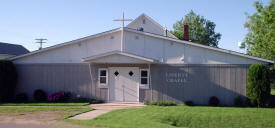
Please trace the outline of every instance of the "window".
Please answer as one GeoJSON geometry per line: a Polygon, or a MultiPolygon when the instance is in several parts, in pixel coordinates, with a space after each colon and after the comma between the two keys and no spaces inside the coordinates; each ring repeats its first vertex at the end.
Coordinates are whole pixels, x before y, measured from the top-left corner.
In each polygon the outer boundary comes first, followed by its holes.
{"type": "Polygon", "coordinates": [[[141,77],[140,75],[140,81],[141,85],[148,85],[149,81],[149,73],[148,69],[141,69],[140,72],[141,77]]]}
{"type": "Polygon", "coordinates": [[[99,74],[98,72],[99,80],[99,84],[102,85],[107,85],[108,79],[107,78],[108,74],[107,69],[99,69],[99,74]]]}
{"type": "Polygon", "coordinates": [[[129,73],[130,76],[134,75],[134,74],[131,70],[129,73]]]}

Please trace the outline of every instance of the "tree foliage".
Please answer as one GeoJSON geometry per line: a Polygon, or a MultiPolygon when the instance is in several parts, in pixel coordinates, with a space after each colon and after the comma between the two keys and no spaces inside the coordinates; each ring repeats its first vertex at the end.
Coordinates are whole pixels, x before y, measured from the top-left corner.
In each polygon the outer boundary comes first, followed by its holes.
{"type": "Polygon", "coordinates": [[[4,102],[11,101],[13,97],[14,92],[16,84],[16,79],[17,77],[16,70],[12,62],[10,61],[0,60],[0,102],[4,102]]]}
{"type": "Polygon", "coordinates": [[[210,20],[205,19],[204,17],[197,14],[196,14],[191,10],[186,16],[179,21],[178,21],[173,25],[174,31],[172,31],[173,34],[180,39],[183,40],[184,34],[184,25],[187,24],[189,25],[189,40],[191,40],[193,42],[205,45],[210,46],[218,47],[218,43],[221,37],[221,34],[215,32],[215,23],[210,21],[210,20]]]}
{"type": "Polygon", "coordinates": [[[270,84],[267,67],[261,64],[254,64],[250,66],[248,71],[247,78],[246,95],[249,100],[253,103],[262,106],[267,99],[269,98],[270,94],[270,84]]]}
{"type": "Polygon", "coordinates": [[[248,20],[245,24],[244,26],[248,29],[248,32],[244,40],[247,50],[247,54],[260,57],[265,58],[272,60],[275,60],[275,0],[271,0],[269,4],[270,5],[268,5],[264,7],[262,3],[258,2],[255,2],[254,5],[256,9],[256,11],[253,15],[249,16],[248,15],[248,20]]]}

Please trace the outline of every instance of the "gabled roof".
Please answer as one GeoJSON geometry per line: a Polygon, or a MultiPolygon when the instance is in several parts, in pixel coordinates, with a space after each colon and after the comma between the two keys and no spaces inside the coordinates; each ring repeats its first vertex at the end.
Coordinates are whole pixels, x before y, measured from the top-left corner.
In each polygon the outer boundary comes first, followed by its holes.
{"type": "Polygon", "coordinates": [[[128,53],[121,51],[110,51],[112,52],[103,53],[101,54],[88,57],[82,58],[82,61],[87,62],[93,62],[94,60],[103,59],[106,57],[114,55],[117,55],[126,57],[134,59],[139,60],[142,62],[150,63],[154,63],[158,61],[153,59],[140,56],[129,53],[128,53]]]}
{"type": "Polygon", "coordinates": [[[116,32],[121,30],[121,28],[117,28],[115,29],[114,29],[100,33],[96,34],[81,38],[67,42],[59,44],[45,48],[42,48],[44,49],[34,51],[27,54],[21,55],[14,57],[13,57],[8,60],[14,60],[28,56],[42,52],[57,48],[68,45],[78,43],[81,41],[82,41],[98,37],[112,33],[116,32]]]}
{"type": "Polygon", "coordinates": [[[188,41],[181,40],[173,38],[168,37],[155,34],[146,32],[138,31],[134,29],[128,28],[124,28],[124,30],[131,32],[132,32],[144,35],[153,37],[157,38],[164,39],[171,41],[178,42],[176,43],[181,43],[193,46],[209,49],[216,51],[225,53],[229,54],[243,57],[252,59],[256,60],[270,63],[274,64],[275,62],[271,60],[266,59],[257,57],[244,54],[237,52],[224,49],[220,48],[212,47],[204,45],[197,43],[195,43],[188,41]]]}
{"type": "MultiPolygon", "coordinates": [[[[158,27],[164,32],[165,30],[165,28],[157,22],[150,17],[144,13],[143,13],[134,20],[127,25],[128,29],[129,27],[130,26],[136,22],[137,22],[137,20],[143,17],[144,17],[152,23],[158,27]]],[[[167,36],[171,36],[170,37],[178,39],[178,38],[168,31],[167,32],[167,36]]]]}
{"type": "MultiPolygon", "coordinates": [[[[176,42],[194,46],[208,49],[233,55],[239,56],[256,60],[274,64],[274,61],[257,57],[244,54],[228,50],[214,47],[207,46],[196,43],[191,42],[177,39],[178,38],[173,38],[156,34],[146,32],[138,31],[135,29],[128,28],[124,28],[123,30],[131,32],[132,32],[158,38],[176,42]]],[[[79,41],[82,41],[94,38],[112,33],[122,30],[121,28],[116,28],[118,29],[115,29],[97,34],[74,40],[67,42],[59,44],[39,50],[35,51],[25,54],[10,58],[9,60],[14,60],[28,56],[42,52],[57,48],[68,45],[72,44],[79,43],[79,41]]],[[[163,27],[146,15],[144,14],[140,15],[146,17],[154,23],[158,25],[163,28],[163,27]]]]}
{"type": "Polygon", "coordinates": [[[17,55],[15,56],[25,54],[30,52],[24,47],[22,45],[12,44],[0,42],[0,54],[17,55]]]}

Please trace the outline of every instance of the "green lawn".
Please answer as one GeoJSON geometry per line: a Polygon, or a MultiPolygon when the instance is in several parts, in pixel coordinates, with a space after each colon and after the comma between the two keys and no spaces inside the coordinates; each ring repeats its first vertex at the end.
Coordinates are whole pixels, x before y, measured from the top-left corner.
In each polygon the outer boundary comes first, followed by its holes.
{"type": "Polygon", "coordinates": [[[43,115],[43,113],[52,113],[56,116],[55,120],[63,120],[73,116],[76,115],[93,110],[92,108],[88,106],[90,104],[88,103],[4,103],[0,104],[0,120],[3,118],[7,117],[10,118],[17,118],[19,114],[20,115],[26,115],[26,117],[24,118],[28,119],[30,115],[37,115],[37,117],[39,117],[43,115]]]}
{"type": "Polygon", "coordinates": [[[267,108],[245,108],[223,107],[219,107],[195,106],[191,107],[187,106],[174,106],[166,107],[152,106],[148,106],[140,109],[127,109],[114,111],[104,115],[98,117],[92,120],[68,120],[68,122],[81,125],[88,126],[102,127],[117,128],[150,128],[148,127],[157,128],[189,127],[192,128],[197,127],[206,128],[204,127],[219,128],[229,128],[233,127],[254,128],[266,128],[275,127],[275,109],[267,108]]]}
{"type": "Polygon", "coordinates": [[[68,107],[60,106],[56,107],[52,106],[53,107],[39,106],[0,106],[0,116],[3,115],[14,115],[22,113],[29,113],[44,112],[42,111],[46,112],[48,111],[61,113],[64,118],[66,118],[82,113],[87,112],[92,110],[92,108],[88,107],[75,107],[77,106],[72,107],[68,107]]]}
{"type": "Polygon", "coordinates": [[[44,102],[46,103],[0,103],[0,106],[82,106],[89,105],[89,103],[84,102],[86,103],[50,103],[44,102]]]}

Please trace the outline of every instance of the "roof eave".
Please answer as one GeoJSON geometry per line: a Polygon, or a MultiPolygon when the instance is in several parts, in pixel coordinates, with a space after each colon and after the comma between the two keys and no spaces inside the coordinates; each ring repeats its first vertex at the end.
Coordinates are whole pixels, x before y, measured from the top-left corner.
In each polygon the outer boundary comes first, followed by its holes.
{"type": "Polygon", "coordinates": [[[85,62],[90,62],[97,59],[113,55],[120,55],[129,57],[137,59],[150,63],[157,63],[157,61],[153,59],[143,57],[135,55],[132,54],[119,51],[111,51],[113,52],[105,53],[101,54],[88,57],[82,58],[82,61],[85,62]]]}
{"type": "Polygon", "coordinates": [[[34,51],[29,53],[17,56],[10,58],[8,59],[12,61],[18,59],[29,56],[35,54],[43,52],[57,48],[64,46],[73,44],[78,43],[81,41],[82,41],[95,38],[98,37],[108,34],[116,32],[121,31],[121,28],[118,28],[114,29],[100,33],[88,36],[74,40],[66,42],[52,46],[39,50],[34,51]]]}

